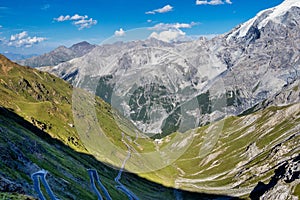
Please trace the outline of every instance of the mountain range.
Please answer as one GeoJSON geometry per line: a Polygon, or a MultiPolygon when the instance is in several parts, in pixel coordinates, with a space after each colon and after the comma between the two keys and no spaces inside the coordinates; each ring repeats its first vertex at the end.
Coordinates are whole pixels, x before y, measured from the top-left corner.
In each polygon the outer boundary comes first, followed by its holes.
{"type": "Polygon", "coordinates": [[[237,115],[281,91],[283,87],[292,83],[299,78],[299,47],[300,41],[299,32],[300,10],[298,1],[292,0],[287,0],[276,7],[262,11],[257,16],[232,30],[228,33],[218,36],[210,40],[203,38],[194,41],[181,43],[166,43],[153,39],[98,46],[86,55],[55,66],[49,67],[43,69],[60,77],[78,87],[83,88],[99,96],[112,105],[133,122],[139,129],[152,135],[167,135],[177,130],[184,131],[215,121],[227,115],[237,115]],[[206,105],[201,101],[207,101],[206,105]]]}
{"type": "Polygon", "coordinates": [[[20,64],[25,66],[38,67],[50,66],[54,66],[63,62],[68,61],[75,58],[80,57],[86,54],[92,50],[95,46],[96,45],[89,44],[89,43],[85,41],[73,45],[69,48],[68,48],[64,46],[60,46],[52,51],[48,53],[39,56],[35,56],[24,60],[17,60],[16,62],[20,64]]]}

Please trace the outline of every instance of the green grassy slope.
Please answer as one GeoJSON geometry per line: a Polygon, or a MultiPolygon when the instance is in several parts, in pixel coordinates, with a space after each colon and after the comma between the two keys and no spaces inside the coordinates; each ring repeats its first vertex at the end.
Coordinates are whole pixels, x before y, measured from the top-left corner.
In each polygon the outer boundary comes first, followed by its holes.
{"type": "Polygon", "coordinates": [[[16,193],[0,193],[0,199],[3,200],[35,200],[35,198],[29,196],[16,193]]]}
{"type": "Polygon", "coordinates": [[[7,60],[4,56],[0,56],[0,105],[11,109],[18,114],[41,129],[49,133],[52,137],[57,138],[78,151],[85,151],[85,150],[78,137],[74,128],[73,128],[67,124],[73,124],[72,118],[71,105],[72,86],[61,80],[47,73],[41,72],[37,70],[26,67],[21,67],[7,60]]]}
{"type": "MultiPolygon", "coordinates": [[[[251,192],[259,182],[263,182],[267,184],[271,179],[276,169],[285,164],[289,163],[299,155],[300,151],[299,145],[300,137],[300,103],[281,107],[270,107],[264,110],[241,117],[229,117],[219,122],[198,129],[194,135],[193,142],[183,156],[171,165],[154,173],[143,174],[143,176],[154,181],[163,183],[169,186],[177,187],[193,191],[234,195],[242,197],[248,197],[251,192]],[[217,139],[215,143],[212,147],[206,149],[206,145],[217,135],[217,139]],[[213,133],[213,127],[218,127],[221,124],[222,130],[217,133],[213,133]]],[[[299,177],[296,182],[286,184],[291,193],[299,197],[299,177]]],[[[300,172],[295,170],[295,177],[300,172]]]]}

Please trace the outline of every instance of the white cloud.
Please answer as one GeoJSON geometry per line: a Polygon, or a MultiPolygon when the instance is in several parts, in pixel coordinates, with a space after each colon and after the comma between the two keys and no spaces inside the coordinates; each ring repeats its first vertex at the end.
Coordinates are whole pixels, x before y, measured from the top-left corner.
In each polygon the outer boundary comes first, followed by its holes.
{"type": "Polygon", "coordinates": [[[8,46],[20,47],[24,47],[28,48],[33,46],[31,45],[37,44],[41,42],[46,40],[46,38],[42,37],[38,37],[36,36],[32,37],[28,36],[28,32],[27,31],[23,31],[23,32],[13,35],[10,36],[10,40],[6,42],[8,46]]]}
{"type": "Polygon", "coordinates": [[[62,16],[57,17],[59,18],[54,18],[55,21],[61,22],[65,21],[70,20],[71,16],[70,18],[70,15],[65,15],[67,16],[60,15],[62,16]]]}
{"type": "Polygon", "coordinates": [[[169,12],[173,10],[173,7],[171,5],[167,5],[161,8],[146,12],[145,14],[149,14],[164,13],[169,12]]]}
{"type": "Polygon", "coordinates": [[[97,24],[97,20],[93,20],[93,18],[91,18],[87,20],[86,19],[82,19],[78,21],[75,21],[73,24],[79,27],[78,29],[81,30],[85,28],[90,28],[92,26],[97,24]]]}
{"type": "Polygon", "coordinates": [[[72,16],[68,15],[64,16],[62,15],[57,18],[54,18],[54,20],[58,22],[69,21],[73,21],[73,24],[78,27],[79,30],[81,30],[85,28],[90,28],[92,26],[97,24],[97,20],[95,20],[92,18],[90,18],[86,15],[80,16],[82,15],[76,14],[72,16]]]}
{"type": "Polygon", "coordinates": [[[25,31],[22,32],[18,34],[12,35],[11,34],[10,41],[20,40],[26,37],[27,35],[28,37],[28,33],[25,31]]]}
{"type": "Polygon", "coordinates": [[[224,0],[226,1],[220,0],[196,0],[196,5],[221,5],[226,3],[227,4],[232,4],[231,0],[224,0]]]}
{"type": "Polygon", "coordinates": [[[154,33],[153,31],[149,37],[149,38],[153,38],[167,42],[173,42],[185,40],[187,39],[186,37],[186,33],[181,30],[182,29],[192,28],[192,27],[197,25],[200,23],[192,22],[190,23],[161,23],[155,25],[155,26],[148,28],[151,30],[155,30],[154,33]]]}
{"type": "Polygon", "coordinates": [[[154,30],[162,30],[175,29],[188,28],[192,28],[194,26],[199,24],[200,23],[193,22],[189,23],[161,23],[157,24],[149,29],[154,30]]]}
{"type": "Polygon", "coordinates": [[[177,30],[171,29],[170,30],[164,31],[157,33],[159,32],[153,32],[149,37],[149,38],[153,38],[166,42],[175,42],[184,39],[186,33],[178,29],[177,30]]]}
{"type": "Polygon", "coordinates": [[[124,36],[125,34],[125,32],[121,27],[120,30],[116,30],[114,34],[115,36],[120,37],[124,36]]]}
{"type": "Polygon", "coordinates": [[[162,8],[154,10],[154,12],[160,13],[164,13],[169,12],[173,10],[173,7],[169,5],[167,5],[162,8]]]}
{"type": "Polygon", "coordinates": [[[76,14],[69,19],[71,20],[76,20],[74,21],[79,20],[87,19],[89,17],[87,15],[83,16],[81,16],[77,14],[76,14]]]}

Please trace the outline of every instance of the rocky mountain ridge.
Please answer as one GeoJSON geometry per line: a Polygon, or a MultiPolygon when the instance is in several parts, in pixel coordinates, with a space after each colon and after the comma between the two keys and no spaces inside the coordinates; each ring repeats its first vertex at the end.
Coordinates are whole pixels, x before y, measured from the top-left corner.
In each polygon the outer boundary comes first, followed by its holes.
{"type": "Polygon", "coordinates": [[[237,115],[277,93],[287,84],[299,79],[300,62],[299,58],[300,30],[300,11],[299,2],[294,0],[287,0],[276,7],[260,12],[257,16],[226,34],[218,36],[210,40],[203,38],[189,42],[169,44],[155,40],[138,41],[99,46],[85,56],[45,69],[50,72],[70,82],[74,85],[95,93],[119,110],[125,116],[131,120],[140,130],[154,134],[167,134],[176,130],[185,130],[203,125],[219,119],[227,115],[237,115]],[[186,121],[193,122],[187,124],[186,121]]]}

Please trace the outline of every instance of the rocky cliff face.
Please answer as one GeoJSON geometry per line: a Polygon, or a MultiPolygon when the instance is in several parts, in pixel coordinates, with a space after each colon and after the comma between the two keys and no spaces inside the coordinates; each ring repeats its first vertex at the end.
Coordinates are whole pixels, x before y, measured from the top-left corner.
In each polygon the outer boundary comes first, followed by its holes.
{"type": "Polygon", "coordinates": [[[60,64],[46,70],[69,81],[74,85],[84,88],[97,94],[115,107],[135,123],[137,127],[145,132],[167,134],[176,130],[185,130],[209,123],[228,115],[237,115],[281,91],[283,87],[290,84],[299,79],[300,62],[299,58],[300,40],[300,8],[299,1],[293,0],[287,0],[276,7],[260,12],[257,16],[228,33],[209,40],[203,38],[190,42],[170,44],[153,40],[124,43],[119,43],[97,47],[91,52],[83,57],[60,64]]]}
{"type": "Polygon", "coordinates": [[[300,156],[297,157],[289,160],[281,164],[281,166],[276,169],[274,175],[271,179],[268,184],[264,184],[263,182],[259,182],[255,188],[253,190],[250,195],[251,200],[252,199],[261,199],[265,200],[270,199],[298,199],[298,197],[294,195],[293,194],[293,187],[299,185],[300,173],[300,156]]]}

